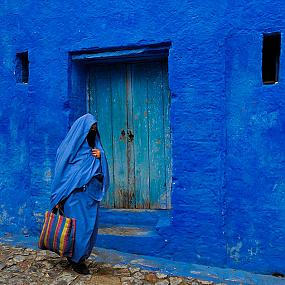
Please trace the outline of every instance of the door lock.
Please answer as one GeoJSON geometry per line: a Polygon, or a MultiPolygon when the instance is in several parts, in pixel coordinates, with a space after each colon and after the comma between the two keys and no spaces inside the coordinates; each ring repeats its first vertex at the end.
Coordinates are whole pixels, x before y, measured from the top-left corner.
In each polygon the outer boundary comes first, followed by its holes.
{"type": "Polygon", "coordinates": [[[128,141],[131,142],[134,140],[134,135],[131,130],[129,130],[127,131],[128,137],[128,141]]]}

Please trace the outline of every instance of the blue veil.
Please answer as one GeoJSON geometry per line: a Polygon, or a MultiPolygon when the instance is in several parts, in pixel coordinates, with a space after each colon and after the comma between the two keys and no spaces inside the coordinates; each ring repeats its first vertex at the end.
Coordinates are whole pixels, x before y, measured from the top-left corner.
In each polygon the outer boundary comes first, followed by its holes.
{"type": "Polygon", "coordinates": [[[103,186],[96,194],[96,200],[101,201],[109,186],[109,174],[107,161],[101,142],[98,129],[95,139],[95,148],[99,149],[101,153],[101,159],[98,159],[91,155],[91,151],[86,138],[89,131],[92,125],[97,122],[96,118],[91,114],[87,113],[75,121],[64,139],[58,148],[56,155],[55,173],[51,188],[51,209],[55,207],[60,202],[66,198],[76,189],[88,184],[94,176],[103,174],[103,186]]]}

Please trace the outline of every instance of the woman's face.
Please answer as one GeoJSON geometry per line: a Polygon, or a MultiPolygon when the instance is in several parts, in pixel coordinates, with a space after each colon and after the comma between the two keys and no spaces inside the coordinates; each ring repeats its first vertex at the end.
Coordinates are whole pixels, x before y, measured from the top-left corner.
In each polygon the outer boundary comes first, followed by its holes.
{"type": "Polygon", "coordinates": [[[90,131],[92,131],[96,133],[97,131],[97,123],[95,123],[91,126],[90,131]]]}

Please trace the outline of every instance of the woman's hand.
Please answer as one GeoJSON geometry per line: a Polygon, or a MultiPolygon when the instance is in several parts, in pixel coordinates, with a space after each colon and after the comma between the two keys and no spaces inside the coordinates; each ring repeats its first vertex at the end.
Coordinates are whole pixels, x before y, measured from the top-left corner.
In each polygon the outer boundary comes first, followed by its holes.
{"type": "Polygon", "coordinates": [[[96,158],[100,158],[101,156],[100,150],[98,149],[92,149],[91,151],[92,155],[96,158]]]}

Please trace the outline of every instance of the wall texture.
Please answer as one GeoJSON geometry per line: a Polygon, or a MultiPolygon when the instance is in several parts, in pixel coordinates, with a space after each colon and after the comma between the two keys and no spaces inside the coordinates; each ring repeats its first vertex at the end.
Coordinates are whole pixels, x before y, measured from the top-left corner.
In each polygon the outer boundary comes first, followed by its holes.
{"type": "Polygon", "coordinates": [[[50,184],[53,176],[54,159],[56,150],[73,119],[84,112],[83,106],[76,108],[70,90],[71,68],[69,58],[69,52],[90,49],[152,44],[171,41],[169,59],[169,82],[172,96],[171,101],[172,151],[173,175],[171,220],[159,234],[168,241],[157,253],[150,251],[146,254],[160,254],[174,259],[218,266],[240,268],[257,272],[270,273],[274,271],[285,272],[285,179],[284,174],[285,108],[284,85],[285,59],[281,48],[280,83],[273,85],[262,86],[261,68],[262,52],[262,33],[267,32],[282,32],[285,28],[285,4],[270,0],[250,1],[174,1],[170,0],[144,1],[131,0],[117,1],[25,1],[3,1],[0,11],[0,91],[0,153],[0,230],[37,235],[42,214],[49,205],[50,184]],[[30,77],[28,84],[16,83],[14,71],[16,52],[29,51],[30,77]]]}

